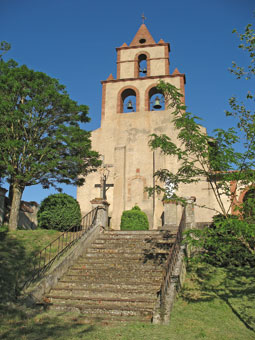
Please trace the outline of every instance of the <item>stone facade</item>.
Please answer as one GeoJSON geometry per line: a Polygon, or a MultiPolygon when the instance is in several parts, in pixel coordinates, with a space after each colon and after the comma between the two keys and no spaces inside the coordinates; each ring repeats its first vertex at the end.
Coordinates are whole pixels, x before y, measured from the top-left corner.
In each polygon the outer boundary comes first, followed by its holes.
{"type": "MultiPolygon", "coordinates": [[[[121,215],[124,210],[131,209],[136,203],[148,216],[151,229],[156,229],[162,226],[163,207],[162,196],[155,194],[150,198],[144,190],[148,186],[152,186],[156,183],[153,174],[156,170],[164,168],[174,171],[178,169],[178,161],[172,157],[162,155],[159,151],[152,152],[148,144],[150,134],[155,133],[168,135],[177,143],[177,132],[174,128],[169,110],[166,103],[164,110],[154,110],[151,106],[152,96],[157,93],[156,87],[159,81],[163,80],[172,84],[179,88],[183,95],[183,101],[185,102],[184,90],[185,76],[176,69],[170,75],[169,68],[169,59],[170,45],[162,40],[156,43],[143,23],[129,46],[125,43],[117,49],[117,79],[110,75],[107,80],[102,81],[102,108],[101,127],[92,132],[92,148],[98,151],[103,157],[104,166],[108,173],[107,183],[115,185],[107,190],[107,199],[110,204],[109,211],[111,218],[111,228],[119,229],[121,215]],[[124,113],[125,101],[131,95],[135,97],[133,112],[124,113]],[[145,61],[147,69],[146,76],[141,76],[139,71],[140,61],[145,61]]],[[[197,205],[206,205],[214,208],[217,204],[207,181],[202,179],[199,183],[181,186],[179,194],[185,197],[195,196],[197,205]]],[[[91,200],[99,196],[99,188],[94,185],[100,183],[100,171],[88,175],[84,186],[77,189],[77,196],[83,215],[91,210],[91,200]]],[[[195,207],[196,222],[203,223],[210,221],[215,212],[212,210],[208,210],[195,207]]],[[[205,127],[200,128],[206,133],[205,127]]]]}

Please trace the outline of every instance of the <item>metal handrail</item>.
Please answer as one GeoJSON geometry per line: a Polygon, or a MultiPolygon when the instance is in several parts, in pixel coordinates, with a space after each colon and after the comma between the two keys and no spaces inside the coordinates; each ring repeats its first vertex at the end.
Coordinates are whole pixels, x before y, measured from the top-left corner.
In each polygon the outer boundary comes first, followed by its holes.
{"type": "Polygon", "coordinates": [[[40,276],[40,274],[50,267],[55,260],[76,242],[92,227],[95,221],[98,209],[98,206],[88,213],[82,218],[80,226],[72,227],[65,231],[54,240],[36,254],[34,258],[34,268],[32,272],[31,276],[23,285],[22,289],[26,288],[34,281],[40,276]]]}
{"type": "Polygon", "coordinates": [[[185,226],[185,210],[184,208],[180,224],[179,225],[175,240],[171,248],[167,258],[166,265],[165,269],[166,268],[164,277],[160,290],[160,296],[161,306],[165,300],[165,295],[166,297],[167,292],[176,263],[177,262],[180,249],[183,238],[183,233],[185,226]]]}

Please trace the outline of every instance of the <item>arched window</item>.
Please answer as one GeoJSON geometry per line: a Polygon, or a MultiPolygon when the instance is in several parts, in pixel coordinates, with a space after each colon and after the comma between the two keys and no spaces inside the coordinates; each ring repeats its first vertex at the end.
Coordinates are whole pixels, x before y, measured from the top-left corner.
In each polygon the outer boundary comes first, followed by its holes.
{"type": "Polygon", "coordinates": [[[165,110],[165,100],[164,96],[161,91],[159,91],[156,87],[152,87],[149,91],[148,96],[148,104],[146,105],[149,111],[156,111],[165,110]]]}
{"type": "Polygon", "coordinates": [[[128,87],[120,90],[119,94],[118,95],[118,99],[117,112],[120,113],[124,113],[137,112],[135,111],[139,110],[139,94],[138,90],[135,87],[131,86],[133,87],[128,87]]]}
{"type": "Polygon", "coordinates": [[[138,73],[139,77],[146,77],[147,75],[148,70],[147,67],[147,56],[144,54],[140,54],[138,58],[138,73]]]}

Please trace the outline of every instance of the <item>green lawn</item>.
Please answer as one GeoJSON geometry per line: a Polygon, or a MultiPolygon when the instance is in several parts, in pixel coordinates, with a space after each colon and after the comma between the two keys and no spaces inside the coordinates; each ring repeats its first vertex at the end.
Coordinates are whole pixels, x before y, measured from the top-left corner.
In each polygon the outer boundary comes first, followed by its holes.
{"type": "MultiPolygon", "coordinates": [[[[26,309],[14,302],[0,307],[0,338],[9,340],[18,339],[25,340],[29,339],[42,340],[47,339],[76,340],[80,339],[93,340],[138,340],[142,339],[173,340],[199,339],[218,340],[242,340],[255,339],[255,269],[248,268],[236,268],[222,269],[201,265],[189,272],[184,286],[174,306],[171,319],[170,325],[156,325],[137,323],[116,325],[106,324],[88,325],[84,323],[82,315],[71,313],[60,313],[26,309]]],[[[48,231],[37,231],[29,232],[24,231],[11,234],[1,240],[0,257],[1,265],[1,292],[4,298],[1,300],[7,302],[12,299],[12,294],[7,294],[8,288],[13,287],[17,276],[14,271],[19,269],[19,265],[24,269],[28,264],[33,252],[39,245],[43,246],[43,233],[48,231]],[[9,278],[4,283],[2,278],[9,278]],[[35,233],[31,237],[30,233],[35,233]],[[21,260],[23,255],[25,259],[21,260]]],[[[48,233],[46,244],[52,236],[57,237],[48,233]]]]}
{"type": "Polygon", "coordinates": [[[49,243],[53,240],[57,238],[60,233],[53,230],[16,230],[18,231],[8,233],[2,228],[0,231],[0,285],[1,303],[5,302],[12,301],[19,292],[20,288],[24,282],[29,276],[32,270],[34,269],[35,255],[49,243]]]}

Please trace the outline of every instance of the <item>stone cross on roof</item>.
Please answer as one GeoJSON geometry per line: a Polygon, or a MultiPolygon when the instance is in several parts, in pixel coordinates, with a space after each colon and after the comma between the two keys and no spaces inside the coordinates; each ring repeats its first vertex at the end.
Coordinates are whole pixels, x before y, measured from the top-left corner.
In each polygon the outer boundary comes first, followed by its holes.
{"type": "Polygon", "coordinates": [[[144,15],[144,12],[141,17],[143,22],[144,25],[144,21],[147,19],[144,15]]]}

